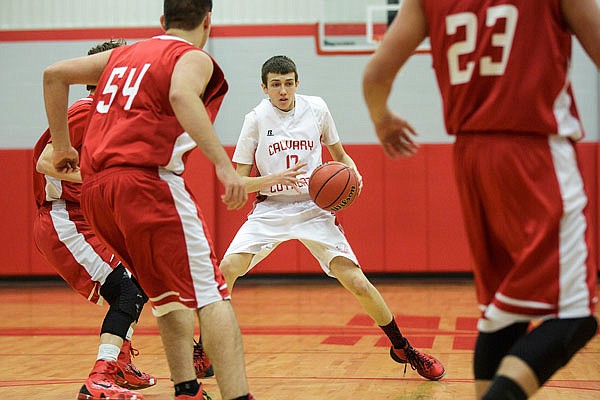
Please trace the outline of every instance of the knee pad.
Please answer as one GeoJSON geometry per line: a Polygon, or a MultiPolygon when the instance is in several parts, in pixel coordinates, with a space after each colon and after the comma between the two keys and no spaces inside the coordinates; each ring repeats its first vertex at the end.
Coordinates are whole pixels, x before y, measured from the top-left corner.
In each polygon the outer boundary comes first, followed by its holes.
{"type": "Polygon", "coordinates": [[[516,323],[492,333],[488,333],[480,332],[476,343],[473,361],[474,376],[476,380],[492,380],[497,370],[502,359],[508,352],[517,340],[527,332],[529,322],[522,322],[516,323]]]}
{"type": "Polygon", "coordinates": [[[146,304],[149,299],[149,298],[146,294],[137,280],[132,276],[131,279],[132,283],[135,285],[138,290],[141,297],[142,298],[138,299],[138,303],[140,304],[139,310],[136,319],[137,322],[138,320],[144,305],[146,304]]]}
{"type": "Polygon", "coordinates": [[[144,305],[146,296],[132,280],[124,267],[121,264],[110,273],[100,290],[100,293],[110,306],[102,327],[102,333],[111,333],[124,338],[131,323],[138,319],[144,305]]]}
{"type": "Polygon", "coordinates": [[[594,316],[584,318],[564,319],[554,319],[545,321],[516,343],[509,353],[523,360],[535,373],[541,385],[545,383],[557,370],[566,365],[577,351],[584,347],[586,343],[594,337],[598,328],[598,323],[594,316]]]}

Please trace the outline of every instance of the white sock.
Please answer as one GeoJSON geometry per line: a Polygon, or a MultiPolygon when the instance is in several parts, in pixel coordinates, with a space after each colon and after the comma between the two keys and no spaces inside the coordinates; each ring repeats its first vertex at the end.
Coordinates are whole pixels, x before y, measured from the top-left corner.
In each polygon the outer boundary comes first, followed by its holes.
{"type": "Polygon", "coordinates": [[[130,341],[131,341],[134,330],[131,326],[130,326],[126,335],[125,340],[130,341]]]}
{"type": "Polygon", "coordinates": [[[120,352],[120,348],[113,344],[101,344],[100,343],[97,358],[99,360],[116,361],[120,352]]]}

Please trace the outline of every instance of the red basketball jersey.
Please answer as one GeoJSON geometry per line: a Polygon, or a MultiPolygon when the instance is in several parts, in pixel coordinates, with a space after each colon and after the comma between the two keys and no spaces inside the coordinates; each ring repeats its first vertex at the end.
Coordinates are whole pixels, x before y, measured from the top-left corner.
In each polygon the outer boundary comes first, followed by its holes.
{"type": "MultiPolygon", "coordinates": [[[[176,173],[182,173],[187,154],[197,146],[177,121],[169,101],[169,93],[172,72],[179,58],[187,52],[199,49],[183,39],[167,35],[162,35],[130,45],[114,49],[98,83],[81,158],[81,169],[84,176],[112,167],[125,166],[148,168],[163,167],[176,173]]],[[[203,96],[203,101],[210,118],[214,121],[228,87],[221,69],[213,59],[214,71],[203,96]]]]}
{"type": "Polygon", "coordinates": [[[559,0],[534,1],[530,0],[422,0],[431,42],[433,63],[442,97],[446,127],[451,135],[459,132],[514,131],[544,134],[557,134],[575,139],[581,138],[583,133],[576,109],[568,75],[571,51],[571,35],[561,13],[559,0]]]}
{"type": "MultiPolygon", "coordinates": [[[[62,199],[67,201],[79,203],[80,199],[81,184],[73,182],[64,181],[41,174],[36,171],[36,165],[42,152],[51,139],[50,132],[48,128],[42,135],[34,147],[33,154],[33,188],[36,203],[38,207],[42,205],[46,202],[62,199]]],[[[68,122],[71,145],[79,152],[81,149],[82,141],[93,98],[89,97],[81,99],[72,104],[68,111],[68,122]]]]}

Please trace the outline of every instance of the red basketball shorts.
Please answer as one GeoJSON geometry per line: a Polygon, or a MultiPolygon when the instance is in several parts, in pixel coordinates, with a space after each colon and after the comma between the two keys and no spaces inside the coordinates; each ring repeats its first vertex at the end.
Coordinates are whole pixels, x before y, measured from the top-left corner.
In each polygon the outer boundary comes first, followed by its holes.
{"type": "Polygon", "coordinates": [[[589,258],[586,237],[587,221],[584,213],[587,201],[573,143],[568,139],[555,136],[483,133],[458,135],[454,150],[455,172],[468,236],[476,266],[475,273],[478,301],[483,314],[479,322],[479,331],[492,332],[515,322],[541,318],[577,318],[591,315],[595,297],[596,271],[589,258]]]}
{"type": "Polygon", "coordinates": [[[185,308],[196,309],[229,297],[225,281],[218,267],[209,235],[206,229],[197,203],[186,187],[183,178],[168,171],[125,167],[118,167],[105,170],[84,180],[81,202],[86,217],[97,234],[112,248],[115,253],[132,272],[150,299],[155,316],[160,316],[174,310],[185,308]]]}
{"type": "Polygon", "coordinates": [[[83,296],[93,303],[100,303],[100,287],[119,262],[100,240],[96,236],[83,215],[79,204],[61,201],[55,201],[50,205],[41,207],[34,223],[34,240],[39,250],[69,285],[83,296]]]}

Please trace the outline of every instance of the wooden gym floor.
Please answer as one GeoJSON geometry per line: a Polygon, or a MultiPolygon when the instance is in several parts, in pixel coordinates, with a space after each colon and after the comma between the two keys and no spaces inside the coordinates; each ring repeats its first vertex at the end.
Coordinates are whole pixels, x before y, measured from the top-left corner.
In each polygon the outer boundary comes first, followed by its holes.
{"type": "MultiPolygon", "coordinates": [[[[258,400],[344,400],[353,398],[375,400],[474,399],[471,362],[477,315],[473,283],[470,279],[415,279],[373,280],[397,318],[401,329],[415,347],[433,354],[445,364],[447,371],[445,378],[438,382],[425,381],[409,368],[404,376],[403,367],[389,359],[387,339],[362,310],[354,298],[330,278],[303,280],[242,278],[233,293],[233,301],[243,334],[250,387],[258,400]]],[[[74,399],[95,360],[100,324],[107,308],[90,305],[62,282],[6,282],[0,282],[0,399],[30,399],[45,400],[74,399]]],[[[596,337],[536,395],[534,399],[600,399],[600,336],[596,337]]],[[[173,391],[154,317],[145,309],[132,343],[141,353],[134,361],[137,367],[158,377],[158,385],[140,392],[149,400],[173,399],[173,391]]],[[[221,400],[213,377],[203,382],[214,400],[221,400]]]]}

